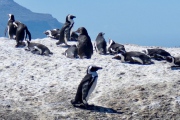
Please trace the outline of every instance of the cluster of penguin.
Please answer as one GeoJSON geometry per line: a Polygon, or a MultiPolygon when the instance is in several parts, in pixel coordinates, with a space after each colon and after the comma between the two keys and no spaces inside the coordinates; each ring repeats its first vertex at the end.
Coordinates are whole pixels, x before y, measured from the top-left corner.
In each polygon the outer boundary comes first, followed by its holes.
{"type": "MultiPolygon", "coordinates": [[[[76,16],[68,14],[66,17],[66,21],[61,29],[58,29],[48,30],[43,33],[48,36],[47,37],[57,40],[56,45],[60,45],[64,43],[67,48],[63,55],[67,56],[69,58],[91,59],[91,58],[93,54],[93,48],[94,46],[96,52],[101,55],[113,55],[113,59],[121,60],[121,62],[131,63],[136,64],[141,64],[145,65],[149,64],[153,64],[152,59],[159,60],[157,61],[165,60],[174,64],[176,65],[171,67],[180,67],[180,59],[178,58],[173,57],[171,54],[166,51],[162,49],[148,49],[141,52],[135,51],[126,51],[124,45],[117,43],[111,39],[109,39],[109,42],[108,47],[104,36],[105,33],[101,32],[98,34],[94,42],[94,45],[92,44],[91,39],[85,27],[79,27],[76,31],[72,32],[72,28],[74,24],[74,20],[72,19],[76,18],[76,16]],[[68,45],[68,41],[77,41],[77,45],[68,45]]],[[[31,42],[31,34],[29,31],[27,26],[19,21],[15,21],[14,15],[13,14],[9,14],[9,19],[7,24],[7,28],[5,30],[5,37],[8,30],[8,35],[10,39],[15,39],[17,44],[16,43],[15,47],[27,46],[25,50],[30,51],[34,54],[44,55],[48,55],[53,54],[49,49],[49,48],[44,45],[39,43],[35,43],[31,42]],[[27,43],[23,43],[24,39],[25,39],[27,43]],[[27,35],[29,39],[27,41],[27,35]]],[[[87,102],[90,95],[94,89],[96,85],[98,77],[97,71],[101,69],[102,69],[102,67],[94,66],[95,65],[91,65],[87,67],[87,73],[80,83],[77,90],[76,94],[75,99],[71,100],[72,105],[76,107],[83,107],[87,109],[88,109],[89,106],[87,102]]]]}

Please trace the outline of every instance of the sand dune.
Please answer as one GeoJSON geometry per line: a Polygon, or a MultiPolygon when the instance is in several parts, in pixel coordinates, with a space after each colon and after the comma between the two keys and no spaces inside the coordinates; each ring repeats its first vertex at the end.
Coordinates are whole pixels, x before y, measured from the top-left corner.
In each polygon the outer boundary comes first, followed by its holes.
{"type": "MultiPolygon", "coordinates": [[[[165,61],[154,61],[156,64],[148,65],[142,65],[123,63],[117,60],[112,59],[112,55],[98,55],[95,51],[91,59],[70,59],[61,54],[68,48],[61,46],[57,47],[55,43],[58,42],[47,38],[34,40],[34,41],[45,45],[54,53],[51,57],[36,55],[26,51],[22,48],[15,48],[15,41],[4,38],[0,38],[0,115],[0,119],[13,120],[19,119],[26,120],[40,120],[85,119],[93,120],[98,119],[104,120],[115,119],[163,119],[180,119],[180,70],[170,70],[171,65],[165,61]],[[75,108],[70,104],[70,100],[74,98],[78,85],[86,73],[87,66],[93,64],[104,68],[98,72],[99,76],[97,85],[88,102],[95,105],[93,110],[86,110],[75,108]]],[[[155,46],[141,46],[128,44],[124,44],[127,51],[141,51],[148,48],[155,48],[155,46]]],[[[180,48],[163,48],[174,56],[180,56],[180,48]]],[[[69,42],[69,44],[77,44],[74,42],[69,42]]]]}

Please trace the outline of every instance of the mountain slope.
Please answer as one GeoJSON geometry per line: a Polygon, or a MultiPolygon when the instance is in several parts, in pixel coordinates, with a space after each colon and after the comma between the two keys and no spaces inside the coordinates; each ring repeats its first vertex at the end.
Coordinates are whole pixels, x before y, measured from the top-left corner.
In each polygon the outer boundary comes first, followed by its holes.
{"type": "Polygon", "coordinates": [[[50,14],[47,14],[35,13],[23,7],[16,3],[12,0],[0,0],[0,10],[1,8],[0,15],[0,36],[4,36],[4,31],[7,25],[8,18],[8,14],[10,14],[10,13],[15,15],[15,20],[21,21],[21,22],[26,24],[32,35],[32,38],[41,38],[45,37],[44,33],[43,32],[48,29],[60,28],[62,27],[62,23],[58,22],[57,19],[53,18],[50,14]]]}

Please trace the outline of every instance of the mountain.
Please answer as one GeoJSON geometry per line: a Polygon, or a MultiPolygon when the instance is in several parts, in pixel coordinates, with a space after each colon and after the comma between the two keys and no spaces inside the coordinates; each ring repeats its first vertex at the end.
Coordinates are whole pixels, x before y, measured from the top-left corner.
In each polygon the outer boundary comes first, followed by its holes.
{"type": "Polygon", "coordinates": [[[0,10],[1,8],[0,15],[0,36],[4,36],[4,31],[7,25],[8,18],[9,20],[8,14],[14,14],[15,18],[15,20],[20,21],[28,26],[29,31],[30,30],[33,39],[38,38],[44,38],[45,36],[43,32],[46,30],[51,29],[57,28],[61,28],[62,27],[62,23],[58,22],[58,20],[57,19],[52,17],[53,16],[49,14],[35,13],[18,4],[12,0],[0,0],[0,10]]]}

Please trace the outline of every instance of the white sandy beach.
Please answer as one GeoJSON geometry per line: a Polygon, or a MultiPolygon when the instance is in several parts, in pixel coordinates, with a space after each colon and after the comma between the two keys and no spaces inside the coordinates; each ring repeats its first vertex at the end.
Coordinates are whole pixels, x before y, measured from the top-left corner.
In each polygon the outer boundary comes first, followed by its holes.
{"type": "MultiPolygon", "coordinates": [[[[156,64],[148,65],[142,65],[123,63],[117,60],[112,59],[113,55],[98,55],[95,51],[91,59],[73,59],[67,58],[62,54],[67,48],[60,46],[56,46],[56,41],[49,38],[39,39],[33,40],[33,42],[41,43],[47,46],[53,53],[51,57],[36,55],[24,50],[24,48],[15,48],[16,41],[1,37],[0,40],[0,120],[41,120],[84,119],[95,120],[97,119],[102,120],[117,119],[115,120],[128,119],[141,119],[139,120],[148,119],[180,119],[180,70],[171,70],[170,68],[171,64],[165,61],[157,61],[153,60],[156,64]],[[88,102],[95,105],[95,110],[86,110],[75,108],[70,104],[70,100],[74,98],[78,85],[86,73],[86,67],[93,64],[104,68],[98,71],[99,78],[98,79],[97,85],[88,102]]],[[[157,48],[154,46],[141,46],[128,44],[124,44],[127,51],[141,51],[148,48],[157,48]]],[[[180,48],[162,48],[169,52],[174,56],[180,56],[180,48]]],[[[76,42],[69,42],[69,44],[76,44],[76,42]]]]}

